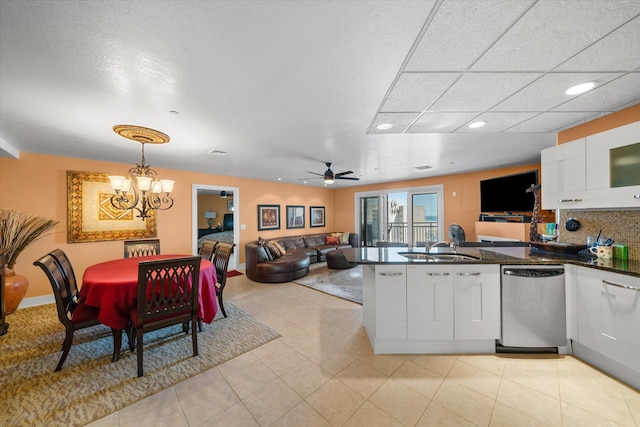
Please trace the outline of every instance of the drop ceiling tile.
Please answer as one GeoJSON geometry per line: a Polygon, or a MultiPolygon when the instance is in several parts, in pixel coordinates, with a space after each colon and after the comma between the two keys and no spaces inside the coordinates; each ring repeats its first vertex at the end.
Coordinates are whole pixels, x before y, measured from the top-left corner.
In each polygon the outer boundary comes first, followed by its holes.
{"type": "Polygon", "coordinates": [[[460,75],[459,73],[403,73],[401,75],[385,101],[381,110],[383,112],[421,112],[427,109],[460,75]]]}
{"type": "Polygon", "coordinates": [[[524,71],[548,71],[584,49],[633,17],[640,13],[640,1],[631,2],[580,0],[561,1],[551,0],[542,0],[537,3],[494,45],[486,53],[470,70],[477,71],[517,70],[524,71]]]}
{"type": "Polygon", "coordinates": [[[398,134],[403,133],[406,128],[419,116],[419,113],[379,113],[376,118],[368,133],[371,134],[398,134]],[[376,127],[381,124],[393,124],[393,128],[386,130],[378,130],[376,127]]]}
{"type": "Polygon", "coordinates": [[[640,98],[640,71],[634,73],[630,73],[600,86],[553,109],[553,111],[615,111],[632,102],[640,98]]]}
{"type": "Polygon", "coordinates": [[[578,122],[590,120],[600,115],[592,112],[547,112],[536,116],[518,125],[506,130],[506,132],[556,132],[569,126],[573,126],[578,124],[578,122]]]}
{"type": "Polygon", "coordinates": [[[466,123],[454,133],[482,133],[501,132],[527,120],[539,114],[535,112],[519,113],[499,112],[487,112],[476,117],[471,121],[485,121],[487,124],[483,127],[472,129],[468,127],[468,123],[466,123]]]}
{"type": "Polygon", "coordinates": [[[543,74],[537,73],[465,73],[446,93],[428,110],[437,112],[450,111],[485,111],[524,87],[543,74]]]}
{"type": "Polygon", "coordinates": [[[566,89],[577,84],[592,81],[596,81],[600,84],[604,84],[622,75],[619,73],[550,73],[545,75],[522,90],[498,105],[491,110],[496,111],[546,111],[555,107],[571,99],[571,96],[565,94],[566,89]]]}
{"type": "Polygon", "coordinates": [[[442,113],[426,112],[408,129],[406,133],[450,133],[466,123],[477,115],[477,113],[442,113]]]}
{"type": "Polygon", "coordinates": [[[639,16],[612,33],[559,66],[555,70],[572,71],[624,71],[636,69],[640,67],[640,16],[639,16]],[[629,52],[636,51],[637,55],[629,55],[629,52]]]}
{"type": "Polygon", "coordinates": [[[404,70],[408,71],[463,71],[468,69],[481,55],[531,3],[531,0],[474,0],[472,1],[444,1],[440,6],[404,70]],[[491,25],[486,24],[491,21],[491,25]]]}

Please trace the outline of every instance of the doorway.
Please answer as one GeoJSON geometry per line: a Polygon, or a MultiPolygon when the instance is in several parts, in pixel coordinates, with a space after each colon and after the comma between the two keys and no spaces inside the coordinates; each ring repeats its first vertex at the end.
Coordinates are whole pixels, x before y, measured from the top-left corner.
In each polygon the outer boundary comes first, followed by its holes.
{"type": "Polygon", "coordinates": [[[362,246],[376,247],[379,241],[402,243],[411,246],[417,246],[423,242],[433,242],[443,240],[444,228],[443,185],[387,191],[378,191],[363,193],[356,193],[356,229],[360,232],[362,246]]]}
{"type": "Polygon", "coordinates": [[[239,210],[240,202],[240,188],[200,184],[192,184],[192,254],[198,254],[199,248],[199,240],[203,239],[205,235],[209,235],[212,239],[233,242],[235,246],[229,262],[229,270],[237,269],[239,261],[238,255],[240,238],[239,210]],[[208,210],[199,204],[202,195],[216,199],[216,205],[221,207],[214,210],[208,210]],[[211,232],[207,233],[209,228],[211,232]]]}

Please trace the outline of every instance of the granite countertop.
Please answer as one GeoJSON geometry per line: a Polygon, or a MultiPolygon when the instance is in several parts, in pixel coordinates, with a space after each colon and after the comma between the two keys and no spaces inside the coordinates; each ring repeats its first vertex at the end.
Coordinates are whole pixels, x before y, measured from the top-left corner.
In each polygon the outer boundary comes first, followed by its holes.
{"type": "Polygon", "coordinates": [[[529,247],[467,247],[457,248],[455,253],[475,257],[475,260],[443,260],[434,262],[423,259],[410,259],[400,254],[410,252],[421,254],[451,253],[451,248],[445,247],[435,248],[430,252],[426,252],[426,248],[376,247],[365,247],[363,248],[341,249],[348,261],[359,264],[468,264],[472,263],[487,264],[521,264],[571,264],[640,277],[640,261],[615,259],[606,260],[598,259],[589,254],[568,254],[551,252],[529,247]]]}

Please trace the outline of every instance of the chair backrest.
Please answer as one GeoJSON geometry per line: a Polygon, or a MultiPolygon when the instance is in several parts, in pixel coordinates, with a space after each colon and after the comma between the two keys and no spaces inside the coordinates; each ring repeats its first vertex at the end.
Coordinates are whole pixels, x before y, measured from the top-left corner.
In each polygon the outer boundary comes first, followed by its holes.
{"type": "Polygon", "coordinates": [[[33,263],[44,271],[48,278],[52,287],[56,303],[58,318],[63,325],[71,324],[71,312],[74,304],[68,289],[68,285],[66,281],[66,276],[58,260],[50,253],[37,260],[33,263]]]}
{"type": "Polygon", "coordinates": [[[128,240],[124,241],[124,258],[139,257],[143,256],[160,255],[160,243],[159,239],[145,239],[143,240],[128,240]]]}
{"type": "Polygon", "coordinates": [[[70,261],[65,252],[60,249],[55,249],[48,254],[54,256],[62,269],[62,271],[65,276],[65,280],[67,284],[69,293],[72,300],[76,298],[78,294],[78,288],[76,279],[74,271],[70,261]]]}
{"type": "Polygon", "coordinates": [[[213,260],[214,255],[216,251],[217,246],[219,242],[218,241],[208,240],[204,240],[200,249],[199,255],[204,259],[211,261],[213,260]]]}
{"type": "Polygon", "coordinates": [[[216,269],[217,281],[220,287],[223,288],[226,281],[227,271],[231,254],[235,245],[224,242],[219,242],[213,259],[213,263],[216,269]]]}
{"type": "Polygon", "coordinates": [[[175,258],[140,262],[138,270],[138,299],[136,327],[143,331],[158,329],[167,326],[188,321],[198,314],[199,275],[201,259],[200,255],[191,257],[175,258]]]}
{"type": "Polygon", "coordinates": [[[376,244],[377,247],[408,247],[408,243],[399,242],[379,241],[376,244]]]}

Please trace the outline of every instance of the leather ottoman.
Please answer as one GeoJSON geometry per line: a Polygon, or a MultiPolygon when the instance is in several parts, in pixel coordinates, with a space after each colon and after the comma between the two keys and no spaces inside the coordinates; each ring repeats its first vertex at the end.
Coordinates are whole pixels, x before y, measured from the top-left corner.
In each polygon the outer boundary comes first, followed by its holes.
{"type": "Polygon", "coordinates": [[[357,264],[349,262],[344,255],[341,250],[332,250],[326,254],[327,267],[331,269],[348,269],[357,266],[357,264]]]}

